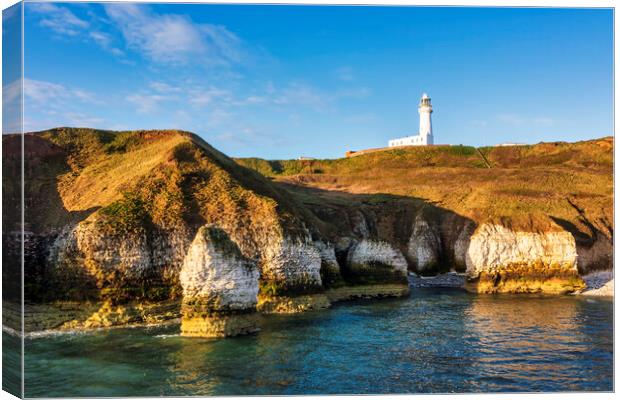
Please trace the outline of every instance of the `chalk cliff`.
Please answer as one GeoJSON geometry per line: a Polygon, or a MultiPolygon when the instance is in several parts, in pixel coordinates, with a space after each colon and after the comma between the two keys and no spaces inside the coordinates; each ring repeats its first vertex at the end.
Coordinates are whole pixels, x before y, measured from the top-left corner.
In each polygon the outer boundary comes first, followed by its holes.
{"type": "Polygon", "coordinates": [[[477,282],[476,291],[487,293],[519,293],[526,292],[569,293],[585,288],[585,284],[578,274],[577,267],[577,252],[574,237],[567,231],[527,232],[511,230],[504,226],[493,224],[483,224],[476,230],[471,238],[466,257],[467,271],[469,278],[477,282]]]}
{"type": "MultiPolygon", "coordinates": [[[[332,302],[354,298],[408,295],[407,272],[428,275],[454,270],[467,273],[470,289],[480,292],[578,292],[584,287],[580,274],[612,267],[611,180],[608,140],[542,149],[560,160],[553,171],[546,169],[550,159],[535,147],[518,154],[485,154],[496,169],[488,169],[466,150],[455,148],[401,149],[393,154],[374,153],[344,160],[264,163],[260,160],[232,160],[191,133],[175,131],[112,132],[87,129],[62,128],[26,135],[26,249],[25,290],[28,303],[62,309],[41,319],[31,312],[28,328],[83,328],[135,323],[156,323],[180,317],[182,334],[192,336],[229,336],[257,330],[259,313],[290,313],[329,307],[332,302]],[[515,163],[526,163],[545,177],[525,188],[514,188],[515,163]],[[391,174],[406,167],[411,174],[407,188],[391,174]],[[555,180],[577,180],[570,193],[555,180]]],[[[5,210],[3,239],[7,259],[18,257],[19,245],[12,246],[19,229],[18,217],[5,210]]],[[[13,199],[20,194],[16,181],[8,181],[4,193],[13,199]]],[[[4,147],[19,152],[18,137],[3,136],[4,147]]],[[[19,156],[5,161],[5,172],[19,167],[19,156]]],[[[14,279],[16,270],[4,269],[4,277],[14,279]]]]}
{"type": "Polygon", "coordinates": [[[245,258],[235,243],[230,240],[225,232],[214,226],[207,225],[199,229],[186,255],[180,273],[180,282],[183,289],[183,302],[181,332],[186,336],[220,337],[248,333],[258,329],[254,316],[257,304],[259,272],[256,264],[245,258]]]}

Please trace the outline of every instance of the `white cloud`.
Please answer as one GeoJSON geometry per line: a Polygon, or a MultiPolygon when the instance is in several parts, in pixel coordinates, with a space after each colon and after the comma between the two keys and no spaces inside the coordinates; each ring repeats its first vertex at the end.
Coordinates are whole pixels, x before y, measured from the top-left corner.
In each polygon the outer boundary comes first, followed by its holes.
{"type": "Polygon", "coordinates": [[[68,8],[45,2],[37,3],[27,3],[27,10],[31,11],[39,17],[39,25],[49,29],[59,35],[72,38],[74,40],[89,41],[93,42],[103,49],[118,57],[124,56],[125,53],[114,45],[115,40],[112,34],[101,31],[102,24],[109,24],[109,22],[99,17],[90,10],[87,11],[88,21],[77,16],[68,8]]]}
{"type": "Polygon", "coordinates": [[[239,39],[224,27],[210,24],[196,24],[189,18],[184,16],[171,14],[155,14],[145,5],[115,3],[104,5],[105,11],[112,22],[116,24],[121,31],[128,47],[143,54],[147,58],[155,62],[167,64],[185,64],[189,62],[200,62],[208,64],[226,64],[239,61],[239,39]]]}
{"type": "Polygon", "coordinates": [[[140,113],[149,113],[153,112],[157,110],[161,102],[169,100],[170,98],[166,96],[158,94],[134,94],[126,97],[125,99],[136,106],[136,111],[140,113]]]}
{"type": "Polygon", "coordinates": [[[3,103],[12,103],[18,100],[21,94],[22,88],[21,81],[21,80],[16,80],[7,84],[3,86],[2,97],[3,95],[3,103]]]}
{"type": "Polygon", "coordinates": [[[69,88],[62,85],[50,82],[25,78],[24,81],[24,92],[25,102],[31,101],[38,104],[54,104],[60,101],[71,100],[75,100],[76,99],[82,102],[96,103],[100,103],[92,93],[79,88],[69,88]]]}
{"type": "Polygon", "coordinates": [[[28,131],[46,129],[55,126],[70,126],[93,127],[102,125],[103,119],[88,114],[79,108],[87,107],[89,112],[94,104],[98,105],[104,104],[91,93],[81,88],[69,87],[56,83],[31,79],[24,79],[24,129],[28,131]],[[31,115],[39,115],[37,120],[32,120],[31,115]],[[39,117],[43,115],[47,115],[43,120],[39,117]]]}
{"type": "Polygon", "coordinates": [[[57,6],[51,3],[41,2],[43,3],[28,3],[27,7],[29,10],[42,15],[39,24],[42,26],[50,29],[56,33],[63,35],[76,36],[80,34],[85,30],[89,28],[89,23],[86,21],[78,17],[68,9],[64,7],[57,6]]]}
{"type": "Polygon", "coordinates": [[[214,108],[207,116],[207,123],[210,125],[220,125],[228,121],[237,114],[227,110],[223,108],[214,108]]]}
{"type": "Polygon", "coordinates": [[[93,127],[100,126],[104,121],[102,118],[90,116],[86,114],[77,112],[72,112],[65,114],[64,119],[68,123],[64,124],[74,127],[93,127]]]}
{"type": "Polygon", "coordinates": [[[222,105],[229,105],[235,101],[231,92],[227,90],[214,87],[211,87],[207,89],[197,88],[189,90],[189,103],[195,106],[199,107],[209,105],[215,103],[222,105]]]}
{"type": "Polygon", "coordinates": [[[242,101],[242,104],[249,104],[247,105],[254,104],[262,104],[267,102],[269,100],[266,98],[261,96],[251,95],[247,97],[242,101]]]}
{"type": "Polygon", "coordinates": [[[94,41],[102,47],[106,47],[110,45],[111,39],[110,35],[106,33],[98,31],[93,31],[89,33],[89,35],[94,41]]]}
{"type": "Polygon", "coordinates": [[[336,89],[326,92],[305,83],[293,82],[280,91],[276,90],[272,98],[272,103],[280,105],[298,105],[310,107],[317,111],[332,111],[338,101],[346,98],[358,100],[369,97],[371,93],[369,89],[363,87],[342,89],[336,89]]]}
{"type": "Polygon", "coordinates": [[[291,83],[277,95],[273,99],[274,104],[287,105],[293,104],[310,106],[316,109],[323,109],[326,105],[327,96],[326,96],[313,87],[303,83],[291,83]]]}
{"type": "Polygon", "coordinates": [[[177,93],[182,91],[183,90],[179,87],[175,86],[162,82],[150,82],[149,87],[157,92],[164,93],[177,93]]]}
{"type": "Polygon", "coordinates": [[[2,113],[3,133],[17,133],[21,131],[21,97],[22,89],[21,80],[16,80],[3,86],[2,97],[2,113]]]}

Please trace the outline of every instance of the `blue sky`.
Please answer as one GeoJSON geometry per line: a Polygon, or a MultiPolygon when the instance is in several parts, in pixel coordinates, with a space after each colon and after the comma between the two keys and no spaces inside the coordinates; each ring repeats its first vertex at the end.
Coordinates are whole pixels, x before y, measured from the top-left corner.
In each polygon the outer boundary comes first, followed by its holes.
{"type": "Polygon", "coordinates": [[[428,92],[434,104],[433,125],[436,143],[490,145],[505,142],[574,141],[613,134],[613,15],[610,9],[555,9],[292,6],[99,4],[95,3],[25,3],[25,129],[37,130],[60,126],[78,126],[120,130],[174,128],[193,131],[230,156],[272,158],[339,157],[348,150],[385,146],[390,138],[418,133],[417,104],[422,92],[428,92]]]}

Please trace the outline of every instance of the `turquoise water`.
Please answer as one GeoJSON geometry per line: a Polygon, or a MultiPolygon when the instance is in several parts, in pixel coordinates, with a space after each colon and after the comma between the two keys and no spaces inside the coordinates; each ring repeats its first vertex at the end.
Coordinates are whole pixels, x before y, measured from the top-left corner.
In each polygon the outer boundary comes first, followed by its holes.
{"type": "Polygon", "coordinates": [[[26,339],[26,396],[78,396],[312,394],[474,392],[531,391],[613,391],[613,301],[575,297],[481,296],[450,289],[416,289],[410,298],[342,303],[328,310],[289,316],[268,316],[263,319],[261,332],[251,336],[217,340],[178,337],[178,326],[124,329],[26,339]]]}

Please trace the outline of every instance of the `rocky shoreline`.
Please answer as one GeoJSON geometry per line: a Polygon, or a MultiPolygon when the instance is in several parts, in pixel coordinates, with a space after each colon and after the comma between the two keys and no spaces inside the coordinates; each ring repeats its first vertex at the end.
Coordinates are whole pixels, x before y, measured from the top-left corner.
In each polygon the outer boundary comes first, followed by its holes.
{"type": "MultiPolygon", "coordinates": [[[[612,141],[605,139],[582,144],[504,150],[496,155],[497,168],[487,172],[470,163],[468,148],[404,149],[401,154],[372,154],[323,164],[339,176],[303,166],[285,180],[272,179],[229,158],[192,133],[177,131],[112,132],[90,129],[61,128],[24,135],[29,167],[24,178],[29,182],[24,200],[28,207],[21,268],[21,219],[7,214],[3,234],[4,261],[3,282],[25,281],[27,331],[103,328],[181,319],[181,335],[219,337],[253,332],[260,314],[288,314],[324,309],[339,300],[406,296],[418,287],[459,287],[478,293],[607,293],[610,287],[590,285],[581,278],[592,271],[612,268],[612,203],[605,189],[611,181],[606,169],[612,141]],[[521,190],[515,181],[498,192],[495,187],[513,176],[523,160],[552,177],[574,176],[576,165],[587,165],[586,173],[595,167],[601,190],[592,191],[590,181],[580,191],[547,199],[544,180],[530,184],[535,189],[521,190]],[[421,185],[404,184],[398,171],[423,169],[435,177],[421,185]],[[486,179],[475,188],[494,182],[480,197],[453,194],[470,184],[468,176],[486,179]],[[556,164],[557,170],[547,171],[543,155],[559,150],[571,162],[556,164]],[[368,188],[329,189],[332,179],[348,185],[366,181],[368,188]],[[386,194],[376,182],[395,178],[386,194]],[[577,147],[590,155],[573,159],[577,147]],[[433,198],[422,197],[410,191],[420,189],[433,198]],[[367,170],[374,180],[359,172],[367,170]],[[507,150],[525,153],[502,154],[507,150]],[[455,181],[444,180],[451,173],[455,181]],[[324,187],[312,186],[321,180],[324,187]]],[[[21,171],[21,136],[4,135],[3,148],[9,150],[3,159],[6,173],[21,171]]],[[[21,203],[21,189],[6,180],[6,202],[21,203]]],[[[6,285],[4,293],[18,303],[22,292],[6,285]]],[[[265,164],[280,171],[297,164],[293,162],[265,164]]],[[[14,330],[20,318],[8,318],[14,330]]]]}
{"type": "MultiPolygon", "coordinates": [[[[393,284],[354,286],[344,286],[328,290],[319,296],[320,300],[315,300],[316,296],[301,296],[274,301],[270,306],[259,307],[259,312],[231,313],[225,314],[211,313],[195,315],[182,311],[181,302],[164,302],[160,304],[137,304],[114,308],[108,304],[78,303],[73,302],[42,305],[26,305],[26,339],[58,334],[71,334],[109,329],[149,327],[171,325],[179,325],[182,335],[202,337],[223,337],[258,332],[260,315],[275,313],[288,314],[329,308],[334,303],[360,299],[377,300],[388,297],[403,297],[418,289],[449,288],[467,291],[467,274],[453,271],[447,273],[426,277],[410,272],[407,277],[409,285],[393,284]]],[[[613,271],[596,271],[583,277],[587,287],[583,291],[570,294],[582,296],[614,297],[613,271]]],[[[19,337],[19,331],[3,325],[4,332],[19,337]]],[[[11,310],[5,308],[5,314],[11,314],[11,310]]]]}
{"type": "Polygon", "coordinates": [[[613,271],[606,270],[608,271],[598,271],[585,275],[583,278],[586,284],[586,287],[584,291],[578,294],[589,296],[597,296],[614,297],[614,278],[613,271]]]}

